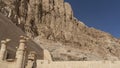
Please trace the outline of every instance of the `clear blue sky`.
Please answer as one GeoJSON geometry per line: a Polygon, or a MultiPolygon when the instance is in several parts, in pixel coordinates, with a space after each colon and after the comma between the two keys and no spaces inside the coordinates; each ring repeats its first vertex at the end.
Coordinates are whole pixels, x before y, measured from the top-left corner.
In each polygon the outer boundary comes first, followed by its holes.
{"type": "Polygon", "coordinates": [[[65,0],[65,1],[70,3],[72,6],[72,8],[74,12],[74,16],[78,18],[76,19],[78,19],[83,22],[87,25],[91,27],[93,27],[109,33],[113,35],[115,37],[120,38],[120,0],[65,0]]]}

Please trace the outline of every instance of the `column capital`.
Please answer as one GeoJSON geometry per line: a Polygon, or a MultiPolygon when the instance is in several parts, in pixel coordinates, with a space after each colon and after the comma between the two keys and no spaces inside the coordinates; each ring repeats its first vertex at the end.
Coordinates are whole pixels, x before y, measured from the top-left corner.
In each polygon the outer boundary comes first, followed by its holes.
{"type": "Polygon", "coordinates": [[[7,41],[3,40],[2,39],[1,44],[5,44],[6,42],[7,41]]]}

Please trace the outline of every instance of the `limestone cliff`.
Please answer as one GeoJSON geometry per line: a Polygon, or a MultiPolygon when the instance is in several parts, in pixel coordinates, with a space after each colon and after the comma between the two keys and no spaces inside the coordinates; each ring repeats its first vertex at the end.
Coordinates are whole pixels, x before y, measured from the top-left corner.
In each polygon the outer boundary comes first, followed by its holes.
{"type": "Polygon", "coordinates": [[[50,51],[52,55],[54,60],[119,60],[120,58],[120,53],[119,55],[120,49],[120,41],[109,34],[102,31],[98,30],[94,28],[88,27],[83,23],[80,21],[79,21],[74,17],[72,9],[69,3],[65,2],[63,1],[65,0],[0,0],[0,12],[1,12],[6,16],[9,18],[19,27],[30,37],[33,39],[39,44],[50,51]]]}

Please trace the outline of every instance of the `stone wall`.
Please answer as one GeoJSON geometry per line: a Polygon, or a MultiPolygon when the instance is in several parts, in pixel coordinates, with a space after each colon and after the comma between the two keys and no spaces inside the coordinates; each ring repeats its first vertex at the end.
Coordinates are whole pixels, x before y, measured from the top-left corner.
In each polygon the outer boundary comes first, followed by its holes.
{"type": "Polygon", "coordinates": [[[0,68],[17,68],[15,66],[15,62],[1,62],[0,60],[0,68]]]}
{"type": "Polygon", "coordinates": [[[59,62],[61,61],[56,62],[52,62],[44,60],[42,61],[43,60],[38,60],[37,63],[37,68],[119,68],[120,66],[120,61],[63,61],[59,62]]]}
{"type": "MultiPolygon", "coordinates": [[[[120,66],[120,61],[61,61],[55,62],[44,60],[37,60],[37,67],[35,68],[119,68],[120,66]]],[[[16,68],[14,63],[6,62],[0,62],[0,68],[16,68]]]]}

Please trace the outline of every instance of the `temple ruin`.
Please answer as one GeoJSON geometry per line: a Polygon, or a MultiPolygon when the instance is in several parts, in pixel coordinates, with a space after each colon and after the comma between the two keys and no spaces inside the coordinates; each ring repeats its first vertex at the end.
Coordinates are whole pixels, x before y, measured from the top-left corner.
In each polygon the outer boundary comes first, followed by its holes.
{"type": "Polygon", "coordinates": [[[7,53],[8,55],[7,50],[8,52],[7,47],[8,46],[7,43],[8,43],[12,40],[8,39],[6,39],[1,41],[0,57],[0,68],[119,68],[120,62],[120,61],[104,61],[106,60],[100,61],[52,61],[52,58],[49,52],[49,51],[44,49],[43,53],[44,57],[43,59],[37,59],[36,56],[36,52],[34,51],[30,51],[28,55],[27,52],[27,45],[26,45],[28,38],[23,36],[20,36],[19,45],[19,47],[17,49],[15,59],[7,59],[7,53]]]}
{"type": "MultiPolygon", "coordinates": [[[[0,65],[1,67],[0,68],[2,67],[3,68],[36,68],[36,59],[37,61],[36,56],[36,52],[34,51],[30,51],[28,55],[27,52],[27,48],[26,50],[27,47],[26,42],[27,44],[26,40],[27,42],[28,38],[23,36],[20,36],[19,45],[19,47],[17,49],[15,59],[7,59],[7,54],[8,56],[7,50],[8,52],[7,47],[7,43],[11,42],[10,41],[10,39],[6,39],[1,41],[0,57],[0,65]]],[[[48,51],[46,50],[44,50],[44,54],[46,54],[46,56],[44,55],[45,56],[44,59],[52,61],[51,57],[48,51]]]]}

